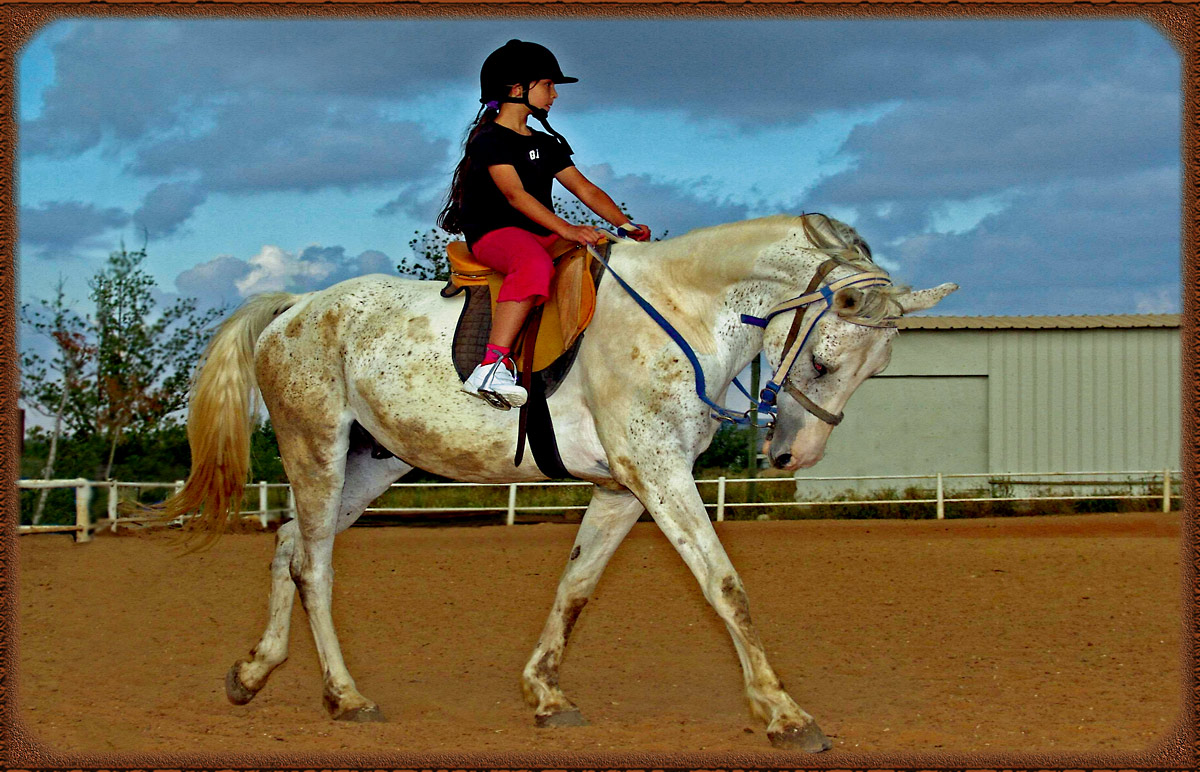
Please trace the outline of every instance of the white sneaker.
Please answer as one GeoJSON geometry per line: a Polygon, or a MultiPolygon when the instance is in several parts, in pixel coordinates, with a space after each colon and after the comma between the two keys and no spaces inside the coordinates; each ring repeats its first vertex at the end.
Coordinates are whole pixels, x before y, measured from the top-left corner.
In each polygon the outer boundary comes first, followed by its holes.
{"type": "Polygon", "coordinates": [[[522,406],[527,400],[528,395],[526,390],[517,384],[514,372],[509,369],[506,358],[490,364],[477,366],[462,386],[462,391],[485,400],[494,407],[504,410],[522,406]]]}

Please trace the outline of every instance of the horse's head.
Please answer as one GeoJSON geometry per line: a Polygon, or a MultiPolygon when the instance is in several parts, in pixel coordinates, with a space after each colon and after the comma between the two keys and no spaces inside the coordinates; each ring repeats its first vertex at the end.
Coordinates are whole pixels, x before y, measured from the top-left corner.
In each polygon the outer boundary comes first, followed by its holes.
{"type": "Polygon", "coordinates": [[[895,319],[904,314],[930,308],[958,287],[952,283],[916,292],[892,285],[885,272],[871,261],[868,247],[847,225],[821,217],[819,230],[805,216],[805,236],[812,245],[831,258],[822,263],[795,313],[776,313],[767,326],[762,344],[777,378],[776,417],[763,449],[773,467],[790,471],[815,465],[823,456],[828,439],[851,395],[866,379],[882,372],[891,359],[891,342],[897,333],[895,319]],[[802,302],[812,295],[816,301],[802,302]]]}

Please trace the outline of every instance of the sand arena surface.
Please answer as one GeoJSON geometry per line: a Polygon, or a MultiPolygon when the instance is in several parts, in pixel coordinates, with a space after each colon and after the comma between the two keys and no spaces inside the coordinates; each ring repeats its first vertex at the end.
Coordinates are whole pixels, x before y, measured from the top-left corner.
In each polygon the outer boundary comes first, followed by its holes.
{"type": "Polygon", "coordinates": [[[227,535],[210,552],[180,556],[163,532],[102,536],[84,546],[60,536],[26,536],[18,541],[17,713],[38,761],[70,764],[89,757],[182,761],[236,751],[251,761],[403,766],[424,757],[551,765],[564,753],[576,762],[593,754],[645,763],[712,753],[753,765],[852,765],[858,752],[945,754],[979,751],[1042,753],[1139,751],[1155,744],[1177,723],[1183,701],[1180,515],[1150,513],[960,521],[801,521],[717,523],[718,532],[749,592],[752,614],[774,666],[797,702],[815,716],[835,747],[817,759],[774,750],[746,708],[734,646],[681,560],[653,523],[639,523],[620,547],[574,631],[560,677],[591,726],[574,729],[536,729],[517,680],[544,622],[576,528],[559,524],[457,528],[354,528],[337,538],[334,613],[347,663],[361,691],[378,702],[388,722],[358,725],[329,721],[322,708],[320,671],[305,614],[295,603],[289,660],[248,707],[229,705],[222,689],[226,670],[255,644],[266,624],[271,534],[227,535]]]}

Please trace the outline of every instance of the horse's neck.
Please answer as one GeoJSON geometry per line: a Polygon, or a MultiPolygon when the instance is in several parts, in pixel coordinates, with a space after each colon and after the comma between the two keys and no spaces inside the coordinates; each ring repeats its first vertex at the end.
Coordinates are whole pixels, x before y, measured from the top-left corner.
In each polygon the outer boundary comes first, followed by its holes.
{"type": "Polygon", "coordinates": [[[817,258],[794,250],[771,249],[787,237],[786,223],[771,219],[721,226],[662,242],[613,249],[614,269],[631,275],[631,283],[684,337],[698,354],[705,355],[712,366],[736,375],[762,348],[763,329],[739,322],[742,313],[762,317],[770,308],[798,294],[816,268],[817,258]]]}

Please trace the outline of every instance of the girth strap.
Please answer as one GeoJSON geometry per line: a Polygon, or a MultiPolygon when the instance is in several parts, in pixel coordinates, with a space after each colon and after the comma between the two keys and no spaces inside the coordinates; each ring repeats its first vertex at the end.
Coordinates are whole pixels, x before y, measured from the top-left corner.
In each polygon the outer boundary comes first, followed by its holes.
{"type": "MultiPolygon", "coordinates": [[[[519,374],[519,383],[525,389],[528,396],[532,391],[532,369],[536,339],[541,322],[543,306],[539,305],[529,312],[523,331],[522,370],[519,374]]],[[[528,397],[527,402],[520,408],[519,415],[518,440],[514,461],[514,466],[519,466],[522,460],[525,447],[528,428],[528,397]]]]}
{"type": "Polygon", "coordinates": [[[564,466],[559,453],[552,420],[548,407],[543,371],[534,376],[531,364],[538,327],[541,323],[542,305],[532,310],[528,318],[528,325],[524,332],[523,370],[520,376],[520,383],[527,391],[527,401],[519,409],[518,445],[514,459],[514,466],[519,466],[523,458],[524,450],[527,443],[536,465],[546,477],[554,480],[574,477],[564,466]]]}

